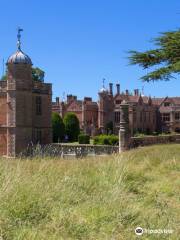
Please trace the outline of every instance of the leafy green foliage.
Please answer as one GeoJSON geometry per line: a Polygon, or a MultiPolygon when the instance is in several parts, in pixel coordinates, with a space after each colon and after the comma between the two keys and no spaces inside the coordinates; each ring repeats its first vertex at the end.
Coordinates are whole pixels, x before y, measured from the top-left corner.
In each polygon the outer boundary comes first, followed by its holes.
{"type": "Polygon", "coordinates": [[[89,144],[90,142],[90,136],[85,134],[81,134],[78,136],[78,140],[79,144],[89,144]]]}
{"type": "Polygon", "coordinates": [[[94,139],[94,144],[97,145],[118,145],[119,140],[118,136],[114,135],[98,135],[100,136],[95,136],[94,139]]]}
{"type": "Polygon", "coordinates": [[[59,142],[63,140],[64,138],[65,131],[65,127],[62,119],[58,113],[54,112],[52,112],[52,122],[53,138],[53,142],[59,142]]]}
{"type": "Polygon", "coordinates": [[[32,77],[34,81],[37,81],[44,82],[44,78],[45,72],[39,68],[35,67],[37,68],[32,68],[32,77]]]}
{"type": "Polygon", "coordinates": [[[155,44],[160,48],[143,52],[133,51],[129,51],[130,55],[129,60],[130,58],[130,64],[134,65],[138,65],[144,69],[150,68],[156,66],[158,66],[158,68],[152,71],[146,75],[141,78],[143,81],[147,81],[147,82],[151,81],[162,80],[169,80],[174,77],[175,74],[179,74],[180,72],[180,30],[176,30],[178,31],[166,32],[162,33],[160,36],[154,39],[155,44]]]}
{"type": "Polygon", "coordinates": [[[0,80],[1,81],[6,81],[7,79],[7,75],[3,75],[0,80]]]}
{"type": "Polygon", "coordinates": [[[70,142],[75,141],[79,140],[78,139],[78,135],[80,134],[80,130],[79,121],[77,117],[74,113],[67,113],[64,118],[63,120],[65,127],[65,133],[68,137],[68,139],[70,142]]]}

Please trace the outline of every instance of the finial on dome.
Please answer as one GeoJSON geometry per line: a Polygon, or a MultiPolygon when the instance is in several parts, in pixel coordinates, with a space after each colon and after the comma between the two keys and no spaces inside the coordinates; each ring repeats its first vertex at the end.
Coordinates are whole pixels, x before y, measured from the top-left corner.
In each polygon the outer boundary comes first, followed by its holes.
{"type": "Polygon", "coordinates": [[[18,26],[17,32],[18,30],[17,39],[17,46],[18,50],[12,55],[8,58],[7,63],[8,64],[27,64],[32,65],[32,62],[29,56],[24,53],[21,49],[21,31],[23,31],[23,29],[19,27],[18,26]]]}
{"type": "Polygon", "coordinates": [[[102,88],[100,89],[100,93],[107,93],[108,92],[106,88],[105,87],[105,80],[107,79],[103,78],[102,81],[102,88]]]}
{"type": "Polygon", "coordinates": [[[21,50],[21,31],[23,31],[23,29],[19,27],[18,27],[17,31],[18,29],[17,40],[17,44],[18,50],[21,50]]]}

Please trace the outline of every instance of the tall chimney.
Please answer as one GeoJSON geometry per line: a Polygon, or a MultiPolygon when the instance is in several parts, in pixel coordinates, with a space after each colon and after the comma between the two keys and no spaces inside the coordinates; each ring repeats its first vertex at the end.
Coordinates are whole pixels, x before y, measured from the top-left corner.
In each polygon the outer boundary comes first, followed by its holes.
{"type": "Polygon", "coordinates": [[[59,105],[59,97],[56,97],[56,104],[59,105]]]}
{"type": "Polygon", "coordinates": [[[120,94],[120,84],[116,84],[117,92],[117,94],[120,94]]]}
{"type": "Polygon", "coordinates": [[[109,83],[109,91],[110,95],[113,95],[113,83],[109,83]]]}
{"type": "Polygon", "coordinates": [[[129,95],[129,92],[126,88],[126,95],[129,95]]]}
{"type": "Polygon", "coordinates": [[[134,89],[134,95],[137,96],[139,95],[139,89],[134,89]]]}

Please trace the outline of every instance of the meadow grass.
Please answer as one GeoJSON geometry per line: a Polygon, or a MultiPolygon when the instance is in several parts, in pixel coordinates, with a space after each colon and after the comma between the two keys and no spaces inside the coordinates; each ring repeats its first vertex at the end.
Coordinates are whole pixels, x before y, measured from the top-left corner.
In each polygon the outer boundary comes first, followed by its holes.
{"type": "Polygon", "coordinates": [[[120,240],[147,239],[167,239],[178,240],[180,235],[179,228],[180,205],[179,198],[180,181],[179,177],[180,163],[180,145],[176,144],[170,145],[161,145],[141,148],[113,156],[66,160],[58,159],[41,159],[37,158],[31,159],[0,159],[0,235],[2,240],[34,240],[89,239],[101,239],[105,240],[116,239],[120,240]],[[141,236],[136,236],[134,230],[138,226],[150,229],[173,229],[173,234],[145,234],[141,236]]]}

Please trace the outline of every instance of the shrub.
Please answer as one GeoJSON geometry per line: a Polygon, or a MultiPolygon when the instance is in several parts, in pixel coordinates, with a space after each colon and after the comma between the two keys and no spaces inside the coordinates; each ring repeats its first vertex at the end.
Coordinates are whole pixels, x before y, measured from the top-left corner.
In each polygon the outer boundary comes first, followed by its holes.
{"type": "Polygon", "coordinates": [[[119,140],[118,136],[114,135],[111,135],[109,141],[110,141],[110,145],[118,145],[119,144],[119,140]]]}
{"type": "Polygon", "coordinates": [[[101,135],[94,137],[94,142],[93,140],[94,145],[117,145],[119,141],[119,140],[118,136],[114,135],[101,135]]]}
{"type": "Polygon", "coordinates": [[[89,144],[90,142],[90,136],[85,134],[81,134],[78,136],[78,140],[79,144],[89,144]]]}
{"type": "Polygon", "coordinates": [[[65,127],[62,119],[60,115],[56,112],[52,112],[52,124],[53,138],[53,142],[58,142],[63,140],[64,138],[65,131],[65,127]]]}
{"type": "Polygon", "coordinates": [[[79,121],[77,117],[74,113],[67,113],[64,118],[63,120],[65,127],[65,133],[68,137],[68,140],[72,142],[78,140],[78,136],[80,132],[79,121]]]}

